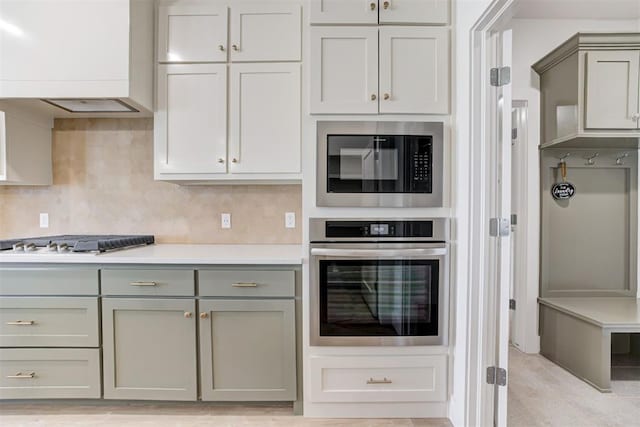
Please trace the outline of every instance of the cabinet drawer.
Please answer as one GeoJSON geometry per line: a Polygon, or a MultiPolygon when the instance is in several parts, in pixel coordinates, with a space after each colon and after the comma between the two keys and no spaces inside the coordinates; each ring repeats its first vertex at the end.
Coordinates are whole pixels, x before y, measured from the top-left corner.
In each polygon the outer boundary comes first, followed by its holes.
{"type": "Polygon", "coordinates": [[[68,398],[100,398],[100,360],[99,349],[51,349],[0,349],[0,399],[68,398]]]}
{"type": "Polygon", "coordinates": [[[431,355],[427,356],[367,357],[311,357],[311,401],[316,402],[445,402],[447,397],[446,376],[446,355],[431,355]]]}
{"type": "Polygon", "coordinates": [[[101,271],[102,283],[102,294],[107,295],[172,296],[193,296],[195,288],[194,274],[194,270],[176,270],[152,269],[148,270],[140,269],[105,269],[101,271]]]}
{"type": "Polygon", "coordinates": [[[98,298],[94,297],[83,298],[79,297],[72,298],[50,297],[1,297],[0,302],[0,346],[5,347],[99,347],[98,298]]]}
{"type": "Polygon", "coordinates": [[[200,296],[225,296],[240,297],[244,296],[255,297],[291,297],[295,296],[295,270],[201,270],[198,273],[198,288],[200,296]]]}
{"type": "Polygon", "coordinates": [[[51,268],[0,268],[0,295],[98,295],[98,269],[85,269],[51,268]]]}

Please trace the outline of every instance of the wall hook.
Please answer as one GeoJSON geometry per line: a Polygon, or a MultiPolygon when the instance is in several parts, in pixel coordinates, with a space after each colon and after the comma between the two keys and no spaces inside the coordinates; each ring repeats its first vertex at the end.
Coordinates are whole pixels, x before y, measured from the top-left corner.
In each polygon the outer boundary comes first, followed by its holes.
{"type": "Polygon", "coordinates": [[[626,152],[616,158],[616,165],[624,165],[624,161],[629,155],[630,154],[626,152]]]}
{"type": "Polygon", "coordinates": [[[571,152],[570,154],[569,152],[565,154],[560,156],[559,158],[560,162],[565,162],[566,159],[571,156],[571,152]]]}
{"type": "Polygon", "coordinates": [[[594,159],[598,157],[599,155],[598,151],[591,156],[588,156],[584,158],[587,160],[586,165],[595,165],[595,163],[594,159]]]}

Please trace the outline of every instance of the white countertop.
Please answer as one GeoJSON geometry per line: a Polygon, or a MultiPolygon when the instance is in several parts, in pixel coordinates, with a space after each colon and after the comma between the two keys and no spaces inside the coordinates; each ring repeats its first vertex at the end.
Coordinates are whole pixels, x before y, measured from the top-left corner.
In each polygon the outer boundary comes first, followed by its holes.
{"type": "Polygon", "coordinates": [[[613,328],[617,327],[630,328],[636,328],[640,331],[640,301],[634,297],[556,297],[554,298],[539,298],[540,303],[551,307],[601,327],[606,328],[613,328]]]}
{"type": "Polygon", "coordinates": [[[27,253],[15,253],[11,251],[0,252],[0,263],[59,263],[108,264],[259,264],[286,265],[300,265],[302,261],[302,245],[217,245],[195,244],[155,244],[100,254],[92,253],[69,253],[61,254],[42,251],[27,253]]]}

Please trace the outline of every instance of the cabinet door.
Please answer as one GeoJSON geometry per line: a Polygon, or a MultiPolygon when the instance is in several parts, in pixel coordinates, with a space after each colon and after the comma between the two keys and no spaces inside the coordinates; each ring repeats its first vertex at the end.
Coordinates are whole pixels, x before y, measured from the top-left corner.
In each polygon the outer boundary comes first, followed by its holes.
{"type": "Polygon", "coordinates": [[[436,24],[447,25],[449,17],[449,0],[380,0],[379,22],[382,24],[436,24]]]}
{"type": "Polygon", "coordinates": [[[168,4],[161,4],[158,9],[158,61],[175,63],[190,62],[227,62],[227,29],[228,15],[227,8],[206,2],[199,3],[179,1],[168,4]]]}
{"type": "Polygon", "coordinates": [[[586,108],[585,129],[638,129],[640,64],[640,51],[594,51],[587,53],[586,78],[586,108]]]}
{"type": "Polygon", "coordinates": [[[231,10],[231,28],[230,33],[231,61],[236,62],[267,61],[301,61],[301,8],[298,4],[264,1],[262,2],[233,6],[231,10]]]}
{"type": "Polygon", "coordinates": [[[378,29],[365,27],[312,27],[311,32],[311,103],[310,107],[311,113],[324,114],[376,114],[378,110],[378,29]]]}
{"type": "Polygon", "coordinates": [[[167,175],[176,174],[199,174],[226,173],[226,144],[227,96],[226,83],[227,65],[197,64],[193,65],[181,64],[172,64],[158,66],[157,109],[155,119],[156,170],[161,174],[167,175]]]}
{"type": "Polygon", "coordinates": [[[378,24],[378,0],[310,0],[310,16],[311,24],[378,24]]]}
{"type": "Polygon", "coordinates": [[[108,399],[183,400],[197,400],[196,342],[195,301],[191,299],[114,299],[104,298],[102,302],[104,375],[104,397],[108,399]]]}
{"type": "Polygon", "coordinates": [[[200,322],[200,367],[202,400],[216,401],[292,401],[296,399],[296,358],[294,300],[199,300],[200,322]]]}
{"type": "Polygon", "coordinates": [[[403,27],[381,27],[380,32],[380,113],[430,114],[447,114],[449,110],[449,37],[448,30],[444,28],[403,27]]]}
{"type": "Polygon", "coordinates": [[[229,155],[231,162],[228,170],[232,173],[300,173],[301,124],[300,109],[300,64],[258,64],[233,64],[230,69],[230,116],[229,155]]]}

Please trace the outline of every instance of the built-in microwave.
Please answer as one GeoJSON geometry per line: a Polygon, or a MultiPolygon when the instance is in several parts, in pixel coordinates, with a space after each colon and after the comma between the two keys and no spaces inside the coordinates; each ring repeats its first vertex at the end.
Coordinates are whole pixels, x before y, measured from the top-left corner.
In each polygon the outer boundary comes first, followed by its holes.
{"type": "Polygon", "coordinates": [[[320,121],[317,125],[317,187],[316,198],[317,206],[326,207],[443,207],[443,122],[402,122],[320,121]]]}

